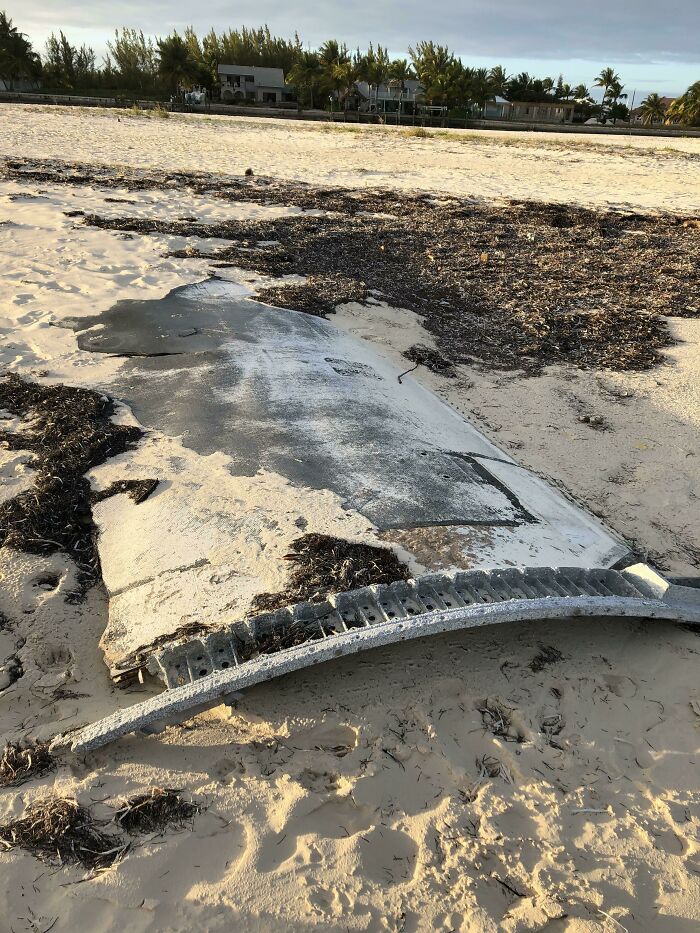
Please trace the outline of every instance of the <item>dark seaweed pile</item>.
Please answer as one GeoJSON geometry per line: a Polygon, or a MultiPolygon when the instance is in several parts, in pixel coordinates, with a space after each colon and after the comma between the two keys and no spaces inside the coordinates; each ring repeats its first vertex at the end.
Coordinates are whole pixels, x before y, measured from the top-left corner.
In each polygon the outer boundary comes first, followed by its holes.
{"type": "Polygon", "coordinates": [[[253,605],[254,611],[271,611],[304,601],[321,602],[331,593],[339,593],[374,584],[387,584],[410,578],[408,569],[390,549],[352,542],[324,534],[309,533],[292,542],[289,553],[284,557],[292,564],[288,583],[283,591],[276,593],[264,593],[257,596],[253,605]]]}
{"type": "Polygon", "coordinates": [[[424,366],[433,372],[449,377],[456,376],[454,364],[452,360],[433,349],[421,344],[414,344],[405,351],[402,355],[412,362],[424,366]]]}
{"type": "Polygon", "coordinates": [[[160,481],[156,479],[147,479],[139,480],[132,479],[116,481],[106,488],[106,489],[92,493],[90,501],[94,504],[101,502],[114,495],[125,493],[137,504],[144,502],[155,491],[160,481]]]}
{"type": "Polygon", "coordinates": [[[91,497],[90,483],[83,474],[107,459],[131,448],[143,435],[138,428],[114,424],[111,419],[116,407],[110,399],[94,391],[62,385],[40,385],[24,381],[13,373],[0,380],[0,408],[27,421],[27,428],[19,433],[0,432],[0,441],[12,449],[32,451],[35,474],[33,487],[0,505],[0,544],[35,554],[51,553],[60,549],[69,553],[79,568],[81,590],[72,597],[80,598],[86,589],[100,578],[100,569],[95,537],[96,531],[90,507],[91,497]]]}
{"type": "Polygon", "coordinates": [[[17,786],[33,778],[38,777],[55,770],[56,764],[54,759],[49,750],[48,744],[39,742],[23,745],[7,742],[0,756],[0,787],[17,786]]]}
{"type": "Polygon", "coordinates": [[[203,809],[196,804],[181,798],[179,790],[152,787],[145,793],[129,797],[121,803],[114,817],[115,822],[131,835],[146,833],[160,832],[172,826],[181,828],[203,809]]]}
{"type": "Polygon", "coordinates": [[[7,849],[22,848],[42,860],[64,864],[77,864],[94,871],[109,868],[127,847],[118,838],[104,833],[89,811],[70,798],[51,797],[33,803],[27,809],[25,816],[0,827],[0,841],[7,849]]]}
{"type": "Polygon", "coordinates": [[[136,218],[85,217],[84,222],[105,228],[147,234],[155,233],[231,240],[231,245],[208,252],[191,248],[173,253],[178,257],[204,256],[216,263],[278,276],[294,273],[308,277],[304,285],[274,286],[258,292],[262,301],[323,316],[345,301],[380,300],[418,312],[435,337],[440,355],[454,362],[480,362],[499,367],[536,372],[551,363],[569,363],[584,368],[647,369],[661,360],[661,350],[674,342],[661,315],[688,316],[700,314],[700,233],[695,220],[668,215],[654,216],[522,201],[499,205],[449,198],[440,200],[376,189],[358,191],[324,188],[266,178],[227,177],[201,173],[162,173],[46,161],[6,160],[3,173],[12,178],[126,189],[185,189],[227,200],[292,206],[329,212],[325,217],[302,215],[269,221],[204,224],[185,220],[161,221],[136,218]]]}

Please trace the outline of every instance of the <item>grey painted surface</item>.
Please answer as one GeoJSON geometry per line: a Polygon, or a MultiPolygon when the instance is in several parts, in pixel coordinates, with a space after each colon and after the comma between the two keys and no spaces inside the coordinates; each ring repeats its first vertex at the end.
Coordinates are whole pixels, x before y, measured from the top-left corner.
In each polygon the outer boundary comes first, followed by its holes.
{"type": "Polygon", "coordinates": [[[137,356],[127,362],[109,391],[122,395],[143,425],[183,437],[185,443],[203,455],[221,451],[232,456],[237,475],[252,475],[261,468],[279,473],[298,485],[335,491],[348,508],[357,509],[379,528],[450,525],[518,526],[536,521],[517,496],[490,468],[489,455],[504,457],[436,397],[417,386],[413,380],[398,381],[399,371],[379,354],[338,330],[331,321],[267,306],[234,295],[224,283],[178,288],[161,300],[122,301],[98,318],[83,320],[78,342],[82,349],[137,356]]]}

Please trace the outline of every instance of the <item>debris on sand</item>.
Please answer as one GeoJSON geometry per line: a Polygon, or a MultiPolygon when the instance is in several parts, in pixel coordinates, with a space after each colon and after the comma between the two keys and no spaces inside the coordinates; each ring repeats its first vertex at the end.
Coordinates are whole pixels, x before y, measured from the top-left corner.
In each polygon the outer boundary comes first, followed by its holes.
{"type": "Polygon", "coordinates": [[[116,481],[104,490],[93,492],[91,496],[92,505],[101,502],[115,495],[125,493],[137,504],[139,504],[147,500],[157,487],[159,483],[159,479],[148,479],[138,480],[132,479],[116,481]]]}
{"type": "Polygon", "coordinates": [[[452,377],[456,376],[454,363],[448,358],[438,351],[422,344],[416,344],[404,351],[403,356],[412,362],[423,365],[431,371],[437,374],[447,377],[452,377]]]}
{"type": "Polygon", "coordinates": [[[524,742],[524,735],[513,726],[512,711],[501,702],[491,699],[486,699],[478,709],[482,716],[484,727],[495,736],[502,738],[507,741],[524,742]]]}
{"type": "Polygon", "coordinates": [[[27,421],[27,428],[17,433],[0,432],[0,440],[12,449],[32,451],[34,457],[31,465],[36,472],[33,487],[0,505],[0,544],[35,554],[47,554],[63,549],[73,558],[79,569],[80,591],[72,597],[79,598],[99,578],[100,568],[91,509],[91,488],[85,473],[107,459],[130,449],[143,435],[139,428],[115,424],[111,419],[116,409],[113,401],[94,391],[62,385],[41,385],[24,381],[14,373],[0,379],[0,408],[27,421]]]}
{"type": "Polygon", "coordinates": [[[119,807],[113,820],[130,835],[160,832],[171,826],[181,827],[201,811],[201,806],[182,799],[179,790],[154,787],[145,793],[129,797],[119,807]]]}
{"type": "Polygon", "coordinates": [[[25,816],[0,827],[0,845],[7,849],[20,848],[43,860],[65,864],[79,864],[90,870],[97,871],[109,868],[128,847],[116,837],[102,832],[98,824],[87,809],[79,805],[76,800],[69,798],[51,797],[36,802],[27,809],[25,816]]]}
{"type": "Polygon", "coordinates": [[[257,290],[257,300],[270,305],[299,311],[316,316],[324,317],[334,312],[338,306],[352,302],[364,303],[369,295],[365,282],[350,280],[339,274],[330,272],[323,275],[311,275],[301,284],[270,286],[257,290]]]}
{"type": "Polygon", "coordinates": [[[304,275],[307,284],[267,288],[260,294],[264,301],[313,314],[328,314],[339,304],[371,292],[389,305],[416,311],[435,338],[439,351],[456,363],[479,363],[536,374],[545,366],[560,363],[617,370],[645,370],[657,364],[674,341],[662,316],[698,316],[700,309],[696,272],[700,258],[697,218],[594,210],[580,207],[514,200],[507,204],[478,203],[458,198],[434,199],[373,188],[360,190],[315,187],[297,182],[196,173],[166,173],[40,160],[12,159],[0,166],[0,175],[13,179],[136,190],[181,188],[230,201],[289,206],[325,212],[321,217],[302,213],[269,221],[232,221],[212,224],[132,218],[85,217],[82,222],[120,231],[223,238],[233,243],[209,252],[191,246],[171,254],[182,258],[199,257],[272,276],[304,275]]]}
{"type": "Polygon", "coordinates": [[[530,663],[530,668],[534,673],[538,673],[545,669],[552,664],[556,663],[563,660],[564,656],[556,647],[540,644],[538,654],[534,656],[530,663]]]}
{"type": "Polygon", "coordinates": [[[475,761],[479,776],[479,780],[483,782],[486,778],[501,778],[508,783],[513,783],[513,776],[507,766],[496,757],[488,755],[485,755],[475,761]]]}
{"type": "Polygon", "coordinates": [[[389,548],[352,542],[325,534],[309,533],[292,542],[290,552],[284,557],[293,564],[287,586],[282,592],[258,594],[252,607],[257,611],[271,611],[304,601],[319,602],[332,593],[339,593],[374,584],[387,584],[400,580],[407,580],[410,576],[408,569],[389,548]]]}
{"type": "Polygon", "coordinates": [[[0,787],[7,787],[17,786],[33,778],[41,776],[55,770],[56,765],[53,757],[50,753],[48,744],[43,743],[29,744],[24,746],[7,742],[0,757],[0,787]]]}

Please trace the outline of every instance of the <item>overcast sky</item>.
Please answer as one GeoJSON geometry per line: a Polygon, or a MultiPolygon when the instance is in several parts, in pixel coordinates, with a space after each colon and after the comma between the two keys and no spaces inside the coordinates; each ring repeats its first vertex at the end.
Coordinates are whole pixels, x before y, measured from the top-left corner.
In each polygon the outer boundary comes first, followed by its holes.
{"type": "Polygon", "coordinates": [[[466,64],[481,65],[503,64],[511,74],[524,69],[539,76],[564,74],[566,81],[590,85],[602,66],[614,65],[630,92],[677,95],[700,77],[700,0],[580,0],[574,4],[555,0],[435,0],[351,0],[342,4],[335,0],[209,0],[205,3],[179,0],[0,0],[20,30],[27,33],[41,52],[48,34],[62,28],[74,44],[88,43],[102,56],[115,26],[132,25],[155,37],[192,24],[199,33],[232,27],[268,24],[273,33],[290,38],[296,29],[304,43],[314,48],[331,35],[353,47],[365,47],[370,40],[388,46],[391,54],[405,58],[408,46],[421,38],[447,44],[466,64]]]}

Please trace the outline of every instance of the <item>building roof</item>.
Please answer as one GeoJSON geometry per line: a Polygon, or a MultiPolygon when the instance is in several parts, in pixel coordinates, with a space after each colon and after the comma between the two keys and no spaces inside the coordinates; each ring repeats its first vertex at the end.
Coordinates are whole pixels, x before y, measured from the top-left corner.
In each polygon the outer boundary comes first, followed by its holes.
{"type": "Polygon", "coordinates": [[[229,64],[218,64],[218,75],[252,75],[256,86],[263,86],[283,88],[285,86],[284,73],[281,68],[270,68],[264,67],[229,64]]]}
{"type": "Polygon", "coordinates": [[[512,105],[516,105],[532,107],[569,107],[573,108],[576,106],[575,102],[558,99],[552,99],[545,101],[522,101],[518,100],[508,102],[512,105]]]}

